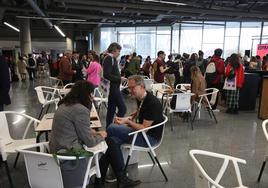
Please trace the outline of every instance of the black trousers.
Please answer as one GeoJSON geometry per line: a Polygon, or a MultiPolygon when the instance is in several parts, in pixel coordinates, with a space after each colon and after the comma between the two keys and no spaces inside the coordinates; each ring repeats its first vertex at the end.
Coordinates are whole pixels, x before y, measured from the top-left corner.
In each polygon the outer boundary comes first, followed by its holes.
{"type": "Polygon", "coordinates": [[[32,80],[34,79],[32,78],[36,78],[36,72],[35,68],[27,68],[28,73],[29,75],[29,79],[32,80]]]}

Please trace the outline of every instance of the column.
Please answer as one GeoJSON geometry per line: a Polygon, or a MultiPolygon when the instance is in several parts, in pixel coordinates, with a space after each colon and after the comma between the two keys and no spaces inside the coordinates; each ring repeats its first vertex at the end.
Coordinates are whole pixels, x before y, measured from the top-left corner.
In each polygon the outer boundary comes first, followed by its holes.
{"type": "Polygon", "coordinates": [[[24,19],[19,19],[20,31],[19,37],[20,39],[20,43],[21,55],[25,54],[28,55],[30,53],[32,53],[32,51],[31,36],[30,23],[29,19],[26,19],[22,18],[24,19]]]}
{"type": "Polygon", "coordinates": [[[70,51],[74,51],[73,50],[74,43],[73,45],[73,39],[69,37],[66,37],[66,50],[70,51]]]}
{"type": "Polygon", "coordinates": [[[100,27],[95,27],[93,30],[93,50],[98,54],[102,53],[100,51],[100,36],[101,38],[100,33],[100,27]]]}

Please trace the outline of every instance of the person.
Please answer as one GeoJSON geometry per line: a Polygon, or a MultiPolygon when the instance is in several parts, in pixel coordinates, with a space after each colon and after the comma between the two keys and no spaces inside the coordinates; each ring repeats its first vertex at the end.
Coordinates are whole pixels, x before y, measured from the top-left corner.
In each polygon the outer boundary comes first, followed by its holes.
{"type": "MultiPolygon", "coordinates": [[[[83,145],[86,145],[88,147],[93,147],[105,139],[107,135],[105,131],[101,131],[97,132],[90,128],[90,112],[92,104],[94,87],[92,84],[86,81],[77,81],[70,91],[59,103],[59,107],[56,111],[53,119],[51,135],[49,143],[50,151],[52,154],[57,152],[59,153],[69,149],[83,149],[83,145]]],[[[77,168],[73,169],[72,161],[61,161],[61,168],[64,186],[66,188],[72,188],[82,186],[84,177],[83,175],[87,169],[87,159],[81,159],[77,168]]]]}
{"type": "Polygon", "coordinates": [[[167,55],[163,52],[165,51],[159,51],[157,54],[157,59],[154,61],[153,66],[153,72],[154,80],[158,83],[164,83],[165,72],[170,68],[168,67],[166,67],[164,62],[165,60],[165,55],[167,55]]]}
{"type": "Polygon", "coordinates": [[[27,64],[25,60],[24,60],[22,56],[20,56],[18,61],[17,62],[18,66],[18,70],[21,77],[21,81],[23,81],[23,83],[26,79],[27,68],[26,70],[27,64]]]}
{"type": "Polygon", "coordinates": [[[143,75],[148,77],[149,79],[150,77],[150,72],[151,64],[151,60],[150,56],[146,56],[148,57],[146,58],[144,63],[142,67],[143,75]]]}
{"type": "Polygon", "coordinates": [[[262,69],[262,64],[261,57],[258,55],[256,55],[257,64],[256,69],[256,70],[261,71],[262,69]]]}
{"type": "Polygon", "coordinates": [[[92,83],[93,84],[95,88],[99,86],[101,78],[101,76],[102,68],[99,62],[99,58],[97,54],[93,54],[93,58],[89,66],[86,70],[87,74],[87,81],[92,83]]]}
{"type": "Polygon", "coordinates": [[[132,55],[129,63],[125,69],[125,73],[126,77],[129,77],[130,76],[138,73],[140,69],[140,59],[137,55],[135,51],[132,55]]]}
{"type": "Polygon", "coordinates": [[[175,57],[174,64],[174,70],[175,80],[174,87],[175,89],[177,85],[181,83],[181,78],[183,75],[183,67],[182,63],[180,59],[181,59],[181,55],[179,54],[175,57]]]}
{"type": "Polygon", "coordinates": [[[9,94],[10,84],[10,78],[9,69],[8,65],[3,56],[0,56],[0,89],[0,111],[4,111],[4,105],[9,105],[11,102],[9,94]]]}
{"type": "Polygon", "coordinates": [[[249,69],[252,70],[256,70],[257,66],[258,62],[257,64],[257,58],[254,56],[252,56],[249,63],[249,69]]]}
{"type": "MultiPolygon", "coordinates": [[[[123,143],[132,143],[132,136],[127,135],[134,131],[146,128],[162,122],[164,118],[162,114],[162,106],[159,100],[151,93],[145,90],[144,80],[141,76],[137,75],[133,75],[128,78],[128,88],[130,92],[137,100],[137,107],[136,111],[132,113],[131,117],[115,117],[115,123],[110,125],[107,129],[107,135],[106,141],[108,145],[108,149],[104,156],[100,159],[100,163],[101,177],[105,179],[107,168],[110,163],[116,176],[118,181],[119,185],[125,185],[121,187],[128,187],[140,184],[140,181],[135,181],[127,179],[126,175],[124,171],[124,162],[122,152],[120,148],[123,143]]],[[[163,126],[159,126],[159,127],[149,130],[146,133],[149,141],[152,146],[156,145],[160,141],[163,129],[163,126]]],[[[142,135],[143,134],[138,134],[135,145],[144,147],[148,147],[148,146],[142,135]]]]}
{"type": "Polygon", "coordinates": [[[264,71],[268,71],[268,56],[266,55],[267,56],[263,56],[262,65],[262,70],[264,71]]]}
{"type": "Polygon", "coordinates": [[[36,62],[32,55],[33,54],[28,54],[28,59],[27,70],[29,75],[29,79],[32,81],[35,77],[36,79],[36,62]]]}
{"type": "Polygon", "coordinates": [[[198,51],[198,56],[197,65],[200,69],[200,70],[204,76],[206,66],[208,62],[205,58],[204,60],[204,52],[201,50],[198,51]]]}
{"type": "Polygon", "coordinates": [[[183,69],[184,83],[191,83],[191,67],[195,66],[197,65],[198,55],[196,53],[192,53],[188,62],[187,60],[186,62],[183,69]]]}
{"type": "Polygon", "coordinates": [[[239,92],[242,87],[243,87],[244,79],[244,70],[242,65],[240,64],[238,55],[237,54],[233,54],[230,56],[230,60],[229,63],[226,68],[225,74],[226,78],[235,77],[236,83],[236,90],[227,90],[227,96],[226,103],[228,108],[227,109],[226,113],[238,114],[239,102],[239,92]]]}
{"type": "Polygon", "coordinates": [[[174,88],[175,78],[175,65],[173,60],[173,56],[171,55],[172,54],[168,55],[168,62],[167,60],[166,65],[169,69],[164,73],[166,73],[165,75],[167,84],[172,88],[174,88]]]}
{"type": "Polygon", "coordinates": [[[63,57],[61,57],[59,64],[59,73],[58,78],[62,80],[64,85],[68,84],[72,82],[72,77],[75,73],[76,75],[76,70],[72,70],[71,59],[71,55],[70,51],[67,51],[65,52],[63,57]]]}
{"type": "Polygon", "coordinates": [[[118,43],[111,43],[107,49],[108,53],[104,59],[103,62],[103,74],[104,78],[110,81],[110,87],[108,99],[108,106],[106,120],[106,127],[108,127],[113,121],[116,110],[117,107],[118,109],[117,116],[120,117],[124,117],[124,116],[126,112],[126,106],[123,99],[122,93],[120,92],[120,88],[121,80],[126,80],[123,76],[122,79],[119,71],[118,64],[116,58],[120,55],[121,47],[118,43]]]}
{"type": "Polygon", "coordinates": [[[73,52],[72,61],[72,70],[73,70],[77,73],[73,75],[72,80],[73,83],[79,80],[83,80],[83,72],[82,74],[83,65],[81,61],[79,59],[79,53],[77,52],[73,52]]]}
{"type": "MultiPolygon", "coordinates": [[[[207,87],[210,88],[217,88],[221,93],[221,91],[223,87],[223,80],[225,67],[224,66],[224,62],[222,58],[221,60],[222,51],[223,53],[222,49],[219,48],[214,50],[214,54],[207,65],[206,69],[205,76],[207,83],[207,87]]],[[[216,110],[218,102],[219,94],[219,92],[218,92],[215,103],[212,107],[213,110],[216,110]]],[[[209,90],[208,92],[210,92],[209,90]]]]}
{"type": "Polygon", "coordinates": [[[205,94],[206,93],[205,88],[206,90],[206,81],[199,67],[197,66],[192,66],[190,72],[191,70],[191,81],[192,79],[191,88],[191,93],[196,94],[191,97],[192,101],[194,101],[199,102],[200,98],[199,95],[205,94]]]}

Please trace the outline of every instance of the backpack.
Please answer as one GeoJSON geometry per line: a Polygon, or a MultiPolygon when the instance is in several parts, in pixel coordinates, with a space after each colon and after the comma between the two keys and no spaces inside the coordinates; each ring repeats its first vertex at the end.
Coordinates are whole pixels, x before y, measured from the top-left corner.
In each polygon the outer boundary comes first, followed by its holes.
{"type": "Polygon", "coordinates": [[[217,78],[216,63],[214,62],[210,62],[207,66],[205,72],[205,78],[207,82],[207,83],[211,83],[217,78]]]}
{"type": "Polygon", "coordinates": [[[28,63],[30,67],[34,67],[35,66],[35,62],[33,58],[29,58],[28,63]]]}

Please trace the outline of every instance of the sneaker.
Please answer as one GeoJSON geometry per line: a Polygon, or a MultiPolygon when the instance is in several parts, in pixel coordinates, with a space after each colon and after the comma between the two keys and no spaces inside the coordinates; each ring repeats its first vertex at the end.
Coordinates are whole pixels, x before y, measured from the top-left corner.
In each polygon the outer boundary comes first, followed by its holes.
{"type": "Polygon", "coordinates": [[[220,110],[218,109],[214,109],[211,111],[216,112],[220,112],[220,110]]]}
{"type": "Polygon", "coordinates": [[[125,176],[122,176],[118,182],[118,186],[116,187],[121,188],[133,187],[138,185],[142,182],[139,180],[133,180],[124,175],[125,176]]]}

